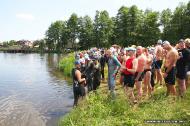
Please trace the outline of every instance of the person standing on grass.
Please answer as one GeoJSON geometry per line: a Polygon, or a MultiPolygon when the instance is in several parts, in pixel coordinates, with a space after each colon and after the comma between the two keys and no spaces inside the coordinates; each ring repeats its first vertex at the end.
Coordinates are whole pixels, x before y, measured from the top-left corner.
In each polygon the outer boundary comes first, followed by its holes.
{"type": "Polygon", "coordinates": [[[158,40],[155,51],[156,56],[155,59],[156,57],[155,66],[155,70],[156,79],[157,81],[155,82],[159,84],[162,85],[162,81],[163,79],[161,71],[161,69],[163,61],[163,49],[161,45],[162,45],[162,41],[160,40],[158,40]]]}
{"type": "Polygon", "coordinates": [[[176,78],[177,76],[177,81],[179,88],[179,94],[182,98],[186,90],[185,80],[187,77],[187,71],[186,67],[188,63],[188,58],[189,56],[188,51],[185,47],[185,43],[184,40],[181,39],[179,42],[178,47],[179,51],[178,49],[179,57],[176,64],[177,71],[176,78]]]}
{"type": "Polygon", "coordinates": [[[85,91],[86,93],[85,88],[86,80],[85,78],[81,78],[81,74],[80,69],[81,65],[79,61],[75,61],[75,68],[72,69],[73,86],[74,99],[74,103],[73,106],[77,106],[78,104],[79,99],[84,97],[86,95],[85,91]]]}
{"type": "Polygon", "coordinates": [[[152,93],[151,77],[151,72],[153,60],[153,55],[149,54],[148,49],[145,49],[146,63],[144,73],[144,88],[143,92],[146,97],[148,91],[148,95],[151,95],[152,93]]]}
{"type": "Polygon", "coordinates": [[[130,47],[127,49],[129,57],[126,61],[125,65],[122,65],[122,69],[126,70],[124,72],[124,85],[126,89],[127,96],[129,99],[131,101],[135,103],[138,102],[135,99],[134,93],[133,89],[134,91],[135,77],[135,73],[137,69],[138,61],[136,58],[135,53],[136,55],[136,50],[137,49],[130,47]]]}
{"type": "MultiPolygon", "coordinates": [[[[188,37],[186,40],[185,38],[185,43],[187,51],[187,56],[188,54],[187,59],[187,67],[186,65],[187,72],[190,72],[190,55],[189,57],[190,53],[190,40],[188,37]]],[[[188,78],[187,76],[186,81],[186,88],[190,87],[190,81],[188,84],[188,78]]],[[[190,76],[189,74],[188,77],[189,75],[190,76]]]]}
{"type": "Polygon", "coordinates": [[[99,60],[100,60],[101,72],[101,79],[104,80],[105,80],[104,74],[104,70],[106,61],[106,59],[105,55],[104,50],[101,50],[101,56],[99,60]]]}
{"type": "Polygon", "coordinates": [[[153,59],[151,67],[151,81],[152,91],[154,91],[155,82],[154,78],[155,80],[155,62],[156,62],[154,50],[153,48],[150,48],[149,51],[150,54],[152,55],[153,59]]]}
{"type": "Polygon", "coordinates": [[[110,91],[112,92],[110,92],[114,97],[115,95],[115,84],[116,76],[120,67],[121,67],[121,65],[117,58],[114,56],[113,55],[111,51],[112,50],[107,50],[106,55],[108,58],[108,86],[110,91]]]}
{"type": "Polygon", "coordinates": [[[138,94],[136,95],[138,95],[138,99],[140,99],[142,96],[142,81],[144,77],[144,70],[146,63],[146,57],[143,52],[143,48],[142,46],[139,46],[135,49],[137,49],[136,54],[137,52],[137,57],[138,63],[135,75],[135,82],[138,94]]]}
{"type": "Polygon", "coordinates": [[[170,95],[171,94],[175,96],[176,94],[175,82],[176,70],[175,71],[176,64],[178,57],[178,53],[176,49],[172,47],[168,41],[164,41],[163,46],[164,49],[168,51],[167,52],[164,64],[165,68],[165,73],[164,71],[163,77],[165,78],[165,82],[167,87],[167,95],[170,95]]]}
{"type": "Polygon", "coordinates": [[[99,64],[98,59],[94,59],[94,70],[93,74],[94,72],[93,81],[93,90],[96,90],[100,85],[101,78],[100,69],[100,62],[99,64]]]}

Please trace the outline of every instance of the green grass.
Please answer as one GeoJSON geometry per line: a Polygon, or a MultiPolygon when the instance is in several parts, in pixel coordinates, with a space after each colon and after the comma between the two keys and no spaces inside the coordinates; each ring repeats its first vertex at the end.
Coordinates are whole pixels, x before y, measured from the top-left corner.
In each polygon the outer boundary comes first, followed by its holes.
{"type": "Polygon", "coordinates": [[[189,126],[190,122],[190,90],[188,90],[186,95],[184,99],[179,98],[169,97],[165,97],[165,93],[166,91],[165,86],[157,90],[151,98],[144,99],[141,103],[134,105],[130,105],[124,93],[123,89],[119,84],[117,87],[117,96],[115,100],[111,99],[107,90],[106,84],[102,84],[100,89],[95,93],[90,93],[87,99],[81,103],[78,107],[74,109],[68,114],[59,121],[59,126],[134,126],[138,125],[140,126],[159,125],[170,126],[171,124],[167,123],[161,124],[145,123],[145,120],[182,120],[187,122],[182,124],[172,123],[172,125],[180,126],[179,125],[189,126]]]}
{"type": "MultiPolygon", "coordinates": [[[[154,93],[151,98],[145,98],[139,103],[135,105],[131,105],[128,101],[125,94],[122,86],[117,83],[116,90],[117,95],[115,99],[112,99],[108,91],[106,82],[101,83],[101,87],[94,93],[93,92],[88,95],[87,99],[80,102],[79,106],[75,108],[69,113],[65,116],[61,118],[58,124],[60,126],[138,126],[157,126],[161,125],[168,126],[178,126],[180,125],[189,126],[190,122],[190,88],[187,92],[186,95],[183,99],[179,98],[175,98],[170,96],[168,97],[165,96],[166,92],[166,87],[159,88],[161,89],[156,88],[154,93]],[[148,123],[144,122],[147,120],[179,120],[186,121],[186,123],[157,123],[159,124],[148,123]]],[[[60,65],[64,71],[64,75],[70,76],[70,72],[73,66],[74,59],[71,57],[73,57],[71,53],[69,56],[63,59],[60,63],[60,65]]],[[[105,76],[107,76],[107,68],[105,71],[105,76]]]]}
{"type": "Polygon", "coordinates": [[[71,71],[74,66],[74,60],[75,62],[74,53],[71,53],[69,54],[62,59],[59,63],[59,68],[62,72],[63,71],[64,76],[71,77],[71,71]]]}

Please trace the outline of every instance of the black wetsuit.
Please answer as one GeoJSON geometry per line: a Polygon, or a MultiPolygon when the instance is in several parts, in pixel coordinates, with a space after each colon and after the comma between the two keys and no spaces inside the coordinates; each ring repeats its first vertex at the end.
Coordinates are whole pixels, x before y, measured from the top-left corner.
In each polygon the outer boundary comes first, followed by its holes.
{"type": "Polygon", "coordinates": [[[78,103],[79,96],[80,97],[86,96],[85,95],[85,90],[84,86],[81,85],[78,81],[75,75],[75,73],[77,69],[75,68],[73,69],[72,70],[72,74],[73,82],[73,86],[74,100],[74,105],[75,107],[78,103]]]}
{"type": "Polygon", "coordinates": [[[100,71],[100,67],[99,66],[95,66],[94,69],[93,83],[93,90],[96,90],[100,85],[101,76],[100,71]]]}
{"type": "Polygon", "coordinates": [[[186,78],[188,69],[187,68],[189,62],[190,52],[188,49],[185,48],[181,50],[178,50],[178,52],[180,56],[180,57],[177,61],[176,66],[177,72],[176,77],[180,79],[185,79],[186,78]]]}
{"type": "Polygon", "coordinates": [[[85,73],[86,77],[86,83],[88,87],[88,92],[92,91],[93,89],[93,83],[94,69],[94,64],[92,63],[90,63],[90,66],[86,69],[85,73]]]}
{"type": "Polygon", "coordinates": [[[104,69],[106,61],[106,58],[104,54],[100,57],[100,61],[101,71],[101,75],[103,79],[104,77],[104,69]]]}

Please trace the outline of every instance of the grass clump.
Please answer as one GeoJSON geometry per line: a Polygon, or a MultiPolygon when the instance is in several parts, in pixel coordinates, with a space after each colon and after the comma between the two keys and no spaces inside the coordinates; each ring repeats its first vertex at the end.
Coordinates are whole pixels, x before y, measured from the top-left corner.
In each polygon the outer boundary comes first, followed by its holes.
{"type": "Polygon", "coordinates": [[[62,59],[59,63],[59,68],[62,72],[63,71],[64,76],[71,77],[71,71],[73,67],[74,69],[74,64],[75,58],[74,57],[74,53],[71,53],[69,54],[62,59]]]}

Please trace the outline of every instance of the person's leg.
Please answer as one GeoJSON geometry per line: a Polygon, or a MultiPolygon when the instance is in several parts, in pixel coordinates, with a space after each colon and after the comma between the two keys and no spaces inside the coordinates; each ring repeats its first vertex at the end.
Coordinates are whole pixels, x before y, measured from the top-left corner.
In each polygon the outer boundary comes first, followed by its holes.
{"type": "Polygon", "coordinates": [[[120,84],[123,85],[124,75],[122,73],[120,76],[120,84]]]}
{"type": "Polygon", "coordinates": [[[151,81],[152,91],[154,91],[154,84],[155,86],[154,77],[155,75],[153,71],[151,73],[151,81]]]}
{"type": "Polygon", "coordinates": [[[179,95],[182,96],[183,96],[186,90],[185,79],[179,79],[178,77],[177,81],[178,79],[177,83],[178,81],[179,91],[179,95]]]}
{"type": "Polygon", "coordinates": [[[137,99],[139,99],[140,100],[142,96],[142,81],[137,81],[136,83],[137,95],[137,99]]]}
{"type": "Polygon", "coordinates": [[[101,72],[102,80],[106,79],[104,77],[104,66],[101,67],[101,72]]]}
{"type": "Polygon", "coordinates": [[[151,79],[151,72],[149,71],[147,71],[146,76],[147,76],[147,80],[145,81],[147,81],[148,89],[148,94],[151,95],[152,93],[151,79]]]}
{"type": "Polygon", "coordinates": [[[187,90],[190,86],[190,71],[188,71],[187,74],[186,80],[185,85],[186,83],[186,88],[187,90]]]}
{"type": "Polygon", "coordinates": [[[127,85],[126,89],[126,93],[128,98],[130,102],[134,102],[135,101],[135,97],[133,92],[133,88],[132,87],[128,87],[127,85]]]}
{"type": "Polygon", "coordinates": [[[145,72],[144,83],[143,92],[143,96],[146,96],[147,94],[147,86],[148,88],[147,83],[147,76],[145,72]]]}
{"type": "Polygon", "coordinates": [[[176,96],[176,90],[175,85],[169,85],[171,95],[176,96]]]}
{"type": "Polygon", "coordinates": [[[167,96],[169,96],[170,93],[169,84],[166,83],[167,90],[166,95],[167,96]]]}
{"type": "Polygon", "coordinates": [[[78,104],[79,96],[78,87],[73,87],[74,100],[73,107],[77,106],[78,104]]]}
{"type": "Polygon", "coordinates": [[[158,82],[157,80],[158,84],[162,85],[163,78],[161,73],[161,69],[159,69],[157,70],[158,74],[158,82]]]}
{"type": "Polygon", "coordinates": [[[110,92],[113,97],[115,97],[115,79],[112,74],[111,78],[110,89],[111,92],[110,92]]]}
{"type": "Polygon", "coordinates": [[[111,76],[108,72],[108,89],[111,90],[111,77],[109,76],[111,76]]]}
{"type": "Polygon", "coordinates": [[[155,70],[156,74],[156,83],[159,84],[159,69],[157,69],[155,70]]]}

